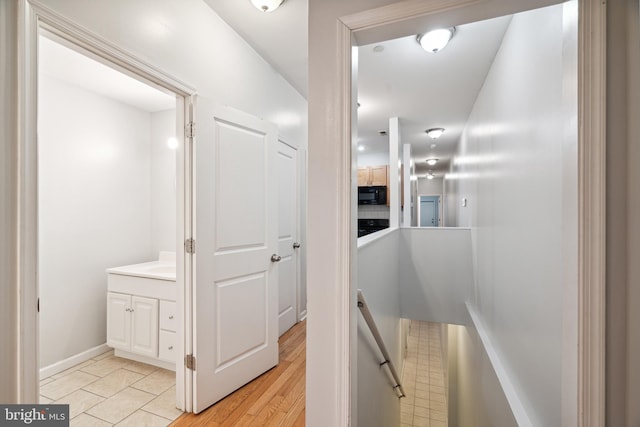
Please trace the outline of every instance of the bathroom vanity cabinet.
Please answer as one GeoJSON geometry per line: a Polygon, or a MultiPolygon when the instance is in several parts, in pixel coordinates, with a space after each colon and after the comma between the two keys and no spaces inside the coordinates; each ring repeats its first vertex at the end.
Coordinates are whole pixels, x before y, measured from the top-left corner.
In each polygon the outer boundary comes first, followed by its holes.
{"type": "Polygon", "coordinates": [[[107,345],[116,349],[120,349],[151,357],[158,357],[158,300],[139,296],[108,292],[107,296],[108,308],[107,316],[108,320],[107,327],[107,345]]]}
{"type": "Polygon", "coordinates": [[[164,368],[175,370],[175,337],[176,333],[175,318],[175,301],[169,301],[135,295],[112,292],[107,292],[107,345],[115,349],[115,354],[120,357],[132,359],[164,368]]]}
{"type": "Polygon", "coordinates": [[[107,345],[115,349],[115,355],[168,369],[175,370],[177,352],[175,351],[177,322],[176,310],[175,265],[171,272],[171,265],[155,262],[113,268],[107,270],[108,287],[107,298],[107,345]]]}

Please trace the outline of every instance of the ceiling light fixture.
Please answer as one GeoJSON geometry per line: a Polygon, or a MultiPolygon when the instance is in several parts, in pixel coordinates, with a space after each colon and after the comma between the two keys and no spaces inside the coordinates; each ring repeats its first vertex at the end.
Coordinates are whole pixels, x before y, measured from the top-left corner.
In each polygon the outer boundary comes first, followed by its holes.
{"type": "Polygon", "coordinates": [[[417,37],[417,40],[424,50],[431,53],[436,53],[443,49],[448,43],[452,38],[455,32],[455,26],[450,28],[440,29],[433,30],[423,34],[419,34],[417,37]]]}
{"type": "Polygon", "coordinates": [[[358,145],[358,151],[364,151],[365,149],[366,148],[362,145],[358,145]]]}
{"type": "Polygon", "coordinates": [[[427,164],[431,166],[435,165],[438,161],[440,159],[434,158],[430,158],[426,160],[427,164]]]}
{"type": "Polygon", "coordinates": [[[427,130],[426,131],[427,135],[433,139],[437,139],[438,138],[444,133],[445,129],[443,128],[432,128],[427,130]]]}
{"type": "Polygon", "coordinates": [[[432,174],[434,173],[429,172],[427,175],[427,179],[430,180],[434,179],[436,177],[432,174]]]}
{"type": "Polygon", "coordinates": [[[258,9],[264,12],[271,12],[278,8],[283,2],[285,0],[251,0],[251,3],[258,9]]]}

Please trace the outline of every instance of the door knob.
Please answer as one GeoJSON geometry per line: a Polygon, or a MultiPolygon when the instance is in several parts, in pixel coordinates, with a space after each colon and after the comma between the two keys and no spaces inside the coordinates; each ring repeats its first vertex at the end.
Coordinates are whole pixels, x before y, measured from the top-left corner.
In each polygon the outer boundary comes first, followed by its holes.
{"type": "Polygon", "coordinates": [[[271,258],[271,262],[277,262],[281,261],[282,257],[276,254],[272,254],[271,258]]]}
{"type": "Polygon", "coordinates": [[[298,242],[294,242],[293,244],[293,248],[296,249],[301,247],[301,244],[298,242]]]}

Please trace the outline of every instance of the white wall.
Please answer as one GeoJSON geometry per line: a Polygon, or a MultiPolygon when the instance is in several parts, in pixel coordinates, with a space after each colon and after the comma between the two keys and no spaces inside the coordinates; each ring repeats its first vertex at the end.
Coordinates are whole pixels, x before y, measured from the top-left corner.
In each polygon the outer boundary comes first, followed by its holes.
{"type": "Polygon", "coordinates": [[[161,251],[176,252],[176,151],[169,148],[167,144],[168,138],[176,136],[176,109],[150,113],[150,155],[151,183],[150,187],[151,195],[150,222],[152,231],[151,236],[151,254],[157,254],[161,251]]]}
{"type": "Polygon", "coordinates": [[[448,343],[447,359],[449,380],[448,421],[450,426],[471,427],[514,427],[518,426],[490,360],[487,355],[477,331],[470,320],[468,326],[449,325],[447,329],[448,343]]]}
{"type": "Polygon", "coordinates": [[[106,342],[106,268],[154,259],[151,243],[151,207],[150,114],[41,74],[39,92],[39,256],[40,316],[40,363],[43,368],[106,342]]]}
{"type": "MultiPolygon", "coordinates": [[[[563,58],[575,58],[575,51],[563,43],[563,6],[554,6],[514,16],[472,111],[460,142],[457,158],[464,160],[453,172],[458,175],[458,198],[467,197],[468,207],[458,207],[458,226],[472,227],[476,286],[474,305],[533,425],[561,425],[563,401],[576,398],[572,389],[563,390],[563,358],[567,356],[563,333],[572,333],[570,324],[564,323],[564,316],[570,317],[573,304],[563,305],[566,290],[576,287],[577,219],[576,204],[577,184],[576,129],[566,125],[575,122],[575,101],[563,100],[563,90],[570,94],[574,87],[563,85],[563,73],[575,73],[575,64],[565,63],[563,58]]],[[[462,397],[458,404],[461,420],[475,409],[481,389],[462,397]]],[[[567,371],[575,368],[575,357],[572,365],[566,366],[567,371]]],[[[466,339],[469,346],[478,340],[466,339]]]]}
{"type": "Polygon", "coordinates": [[[638,142],[640,138],[640,84],[640,34],[639,3],[634,0],[607,2],[607,154],[607,272],[607,323],[606,384],[607,390],[606,425],[631,427],[640,425],[640,386],[640,330],[637,326],[640,322],[640,266],[637,261],[640,257],[640,193],[637,186],[640,181],[640,151],[638,142]]]}
{"type": "MultiPolygon", "coordinates": [[[[399,233],[395,231],[363,246],[358,249],[358,288],[362,290],[368,305],[398,373],[400,374],[402,366],[401,350],[402,344],[400,305],[400,293],[397,285],[399,274],[399,233]]],[[[358,320],[357,365],[357,388],[358,392],[357,407],[357,425],[371,427],[389,427],[398,426],[400,422],[400,403],[386,368],[380,369],[380,363],[384,360],[363,318],[359,314],[358,320]]]]}
{"type": "Polygon", "coordinates": [[[389,165],[389,151],[385,152],[378,152],[374,153],[358,152],[357,159],[357,163],[358,167],[371,166],[385,165],[389,165]]]}
{"type": "Polygon", "coordinates": [[[417,182],[418,194],[421,195],[438,195],[442,196],[443,192],[443,178],[435,178],[431,180],[424,178],[418,178],[417,182]]]}
{"type": "Polygon", "coordinates": [[[473,275],[471,256],[471,233],[470,229],[434,228],[402,228],[398,247],[400,267],[397,282],[400,295],[401,316],[409,319],[443,323],[466,324],[467,314],[465,303],[473,298],[473,275]]]}
{"type": "MultiPolygon", "coordinates": [[[[448,227],[457,227],[458,207],[463,203],[457,192],[457,184],[458,180],[446,178],[451,174],[447,174],[444,179],[443,196],[444,224],[448,227]]],[[[450,169],[453,170],[453,164],[450,169]]]]}

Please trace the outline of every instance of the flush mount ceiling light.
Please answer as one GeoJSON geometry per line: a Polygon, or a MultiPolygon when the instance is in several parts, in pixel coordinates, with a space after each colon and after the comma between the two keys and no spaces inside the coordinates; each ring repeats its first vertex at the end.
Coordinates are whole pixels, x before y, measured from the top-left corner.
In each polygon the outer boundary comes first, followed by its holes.
{"type": "Polygon", "coordinates": [[[443,128],[432,128],[427,130],[426,131],[427,135],[433,139],[437,139],[438,138],[444,133],[445,129],[443,128]]]}
{"type": "Polygon", "coordinates": [[[430,158],[426,160],[426,163],[431,166],[435,165],[438,161],[440,159],[434,158],[430,158]]]}
{"type": "Polygon", "coordinates": [[[433,30],[423,34],[419,34],[417,37],[417,40],[424,50],[431,53],[436,53],[443,49],[448,43],[452,38],[455,32],[455,26],[450,28],[440,29],[433,30]]]}
{"type": "Polygon", "coordinates": [[[358,145],[358,151],[364,151],[365,149],[366,148],[362,145],[358,145]]]}
{"type": "Polygon", "coordinates": [[[435,178],[435,177],[432,172],[429,172],[426,177],[429,180],[431,180],[435,178]]]}
{"type": "Polygon", "coordinates": [[[278,8],[283,2],[285,0],[251,0],[251,2],[255,7],[264,12],[271,12],[278,8]]]}

